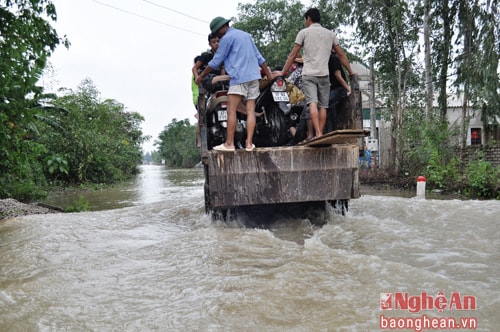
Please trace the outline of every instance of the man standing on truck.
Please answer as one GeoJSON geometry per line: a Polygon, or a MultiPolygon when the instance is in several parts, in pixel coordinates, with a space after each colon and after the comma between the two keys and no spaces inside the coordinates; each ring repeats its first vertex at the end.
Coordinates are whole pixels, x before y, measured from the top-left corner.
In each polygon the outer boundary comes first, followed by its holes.
{"type": "Polygon", "coordinates": [[[339,40],[333,31],[328,30],[320,25],[321,14],[317,8],[310,8],[304,15],[306,28],[299,31],[294,42],[294,46],[285,63],[282,70],[275,74],[282,75],[289,69],[301,48],[303,48],[303,56],[304,60],[303,77],[304,92],[306,96],[306,102],[309,106],[310,115],[315,135],[316,138],[322,136],[326,121],[327,111],[329,101],[330,83],[329,78],[328,63],[331,51],[334,50],[342,63],[346,68],[350,75],[354,74],[351,68],[350,63],[339,44],[339,40]]]}
{"type": "Polygon", "coordinates": [[[329,107],[327,112],[326,133],[333,131],[335,126],[333,121],[337,106],[346,98],[351,94],[350,86],[349,85],[341,63],[339,59],[333,51],[332,51],[328,65],[329,69],[330,87],[329,103],[329,107]]]}
{"type": "Polygon", "coordinates": [[[250,34],[241,30],[229,26],[230,19],[226,19],[222,17],[216,17],[211,21],[210,26],[212,34],[217,35],[220,39],[219,46],[213,58],[208,65],[196,79],[196,83],[199,84],[207,74],[224,64],[225,69],[230,78],[230,86],[228,92],[228,105],[227,134],[225,143],[212,148],[217,151],[235,151],[234,136],[236,128],[236,111],[238,106],[243,99],[245,100],[247,119],[247,138],[245,144],[245,151],[252,151],[255,147],[252,141],[256,123],[255,112],[255,104],[260,92],[259,87],[259,81],[261,77],[259,66],[263,71],[270,81],[275,77],[270,71],[263,57],[257,48],[250,34]]]}

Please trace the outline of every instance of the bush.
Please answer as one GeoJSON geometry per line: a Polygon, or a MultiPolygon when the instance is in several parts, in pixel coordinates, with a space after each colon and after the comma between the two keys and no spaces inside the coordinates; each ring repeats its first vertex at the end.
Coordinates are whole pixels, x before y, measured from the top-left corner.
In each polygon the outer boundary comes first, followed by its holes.
{"type": "Polygon", "coordinates": [[[490,162],[484,160],[482,155],[479,155],[477,159],[471,160],[465,170],[466,186],[464,193],[470,197],[483,198],[493,198],[500,199],[500,170],[498,167],[494,167],[490,162]]]}
{"type": "Polygon", "coordinates": [[[442,160],[442,159],[439,155],[437,150],[433,150],[431,154],[428,165],[425,172],[426,174],[427,182],[431,188],[445,189],[449,189],[457,187],[460,181],[459,172],[459,162],[456,157],[452,157],[447,162],[442,160]]]}
{"type": "Polygon", "coordinates": [[[90,209],[90,205],[89,201],[85,200],[81,195],[79,198],[79,199],[74,201],[73,204],[74,205],[71,205],[64,210],[64,212],[70,213],[71,212],[76,212],[89,211],[90,209]]]}

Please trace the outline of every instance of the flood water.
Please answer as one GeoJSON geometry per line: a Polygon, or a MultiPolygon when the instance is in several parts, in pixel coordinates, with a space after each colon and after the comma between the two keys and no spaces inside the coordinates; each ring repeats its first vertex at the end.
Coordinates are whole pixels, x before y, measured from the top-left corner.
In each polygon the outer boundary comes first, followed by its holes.
{"type": "Polygon", "coordinates": [[[95,200],[103,204],[100,211],[66,214],[35,215],[9,219],[0,223],[0,331],[381,331],[418,331],[418,321],[431,324],[438,318],[450,317],[466,331],[500,331],[500,201],[423,199],[369,194],[350,202],[350,210],[345,216],[329,213],[325,224],[321,226],[308,219],[269,220],[269,227],[253,228],[243,221],[215,222],[204,213],[203,190],[203,174],[201,170],[167,170],[158,166],[144,166],[141,176],[120,194],[116,194],[121,207],[106,211],[105,206],[111,206],[109,194],[95,200]],[[392,293],[392,310],[381,310],[381,298],[392,293]],[[417,324],[408,330],[387,328],[392,324],[417,324]],[[438,309],[438,292],[442,292],[449,305],[438,309]],[[409,308],[403,309],[401,298],[407,294],[409,308]],[[466,296],[475,302],[458,301],[466,296]]]}

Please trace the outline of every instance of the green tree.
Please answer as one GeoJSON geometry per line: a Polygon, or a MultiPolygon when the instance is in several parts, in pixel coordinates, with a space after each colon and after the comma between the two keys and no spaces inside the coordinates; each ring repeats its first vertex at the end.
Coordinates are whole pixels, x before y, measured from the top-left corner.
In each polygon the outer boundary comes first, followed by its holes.
{"type": "Polygon", "coordinates": [[[246,31],[252,35],[258,48],[266,59],[266,63],[272,68],[283,65],[293,46],[296,35],[299,30],[305,27],[303,18],[304,10],[304,5],[298,0],[258,0],[254,3],[238,4],[238,18],[234,26],[246,31]]]}
{"type": "MultiPolygon", "coordinates": [[[[258,0],[254,3],[239,4],[238,9],[238,16],[234,26],[250,33],[253,37],[258,48],[264,56],[268,65],[272,68],[283,65],[293,47],[294,42],[298,32],[305,27],[304,22],[304,14],[307,9],[301,1],[297,0],[258,0]]],[[[317,6],[321,13],[321,23],[325,28],[332,29],[337,29],[341,21],[341,17],[337,14],[333,1],[322,0],[320,1],[313,1],[313,5],[317,6]]],[[[359,58],[345,49],[350,59],[359,58]]],[[[344,39],[341,43],[345,43],[344,39]]]]}
{"type": "Polygon", "coordinates": [[[385,119],[390,121],[392,130],[391,141],[391,165],[398,167],[402,165],[407,142],[404,138],[405,114],[408,108],[421,104],[421,92],[422,86],[419,78],[420,72],[418,63],[419,29],[421,25],[421,9],[416,1],[388,0],[373,0],[368,2],[360,0],[356,0],[348,3],[338,3],[337,10],[339,16],[344,18],[344,23],[354,26],[356,30],[356,35],[360,43],[364,45],[369,56],[373,58],[378,80],[382,87],[383,95],[381,99],[385,100],[386,106],[385,119]]]}
{"type": "Polygon", "coordinates": [[[162,162],[162,156],[160,152],[161,151],[156,150],[151,153],[152,162],[156,164],[161,164],[162,162]]]}
{"type": "MultiPolygon", "coordinates": [[[[456,6],[452,0],[429,0],[429,8],[426,9],[429,11],[430,29],[430,35],[433,42],[431,48],[428,52],[433,55],[431,58],[431,68],[433,75],[433,83],[435,84],[438,95],[438,104],[439,112],[436,120],[442,122],[442,127],[446,130],[448,124],[447,117],[449,85],[450,83],[450,73],[453,63],[452,57],[453,49],[453,31],[455,30],[456,10],[456,6]]],[[[433,96],[426,96],[429,98],[433,98],[433,96]]]]}
{"type": "Polygon", "coordinates": [[[55,8],[51,1],[43,0],[9,0],[0,2],[0,182],[0,197],[13,197],[23,200],[27,200],[43,195],[43,187],[44,183],[43,170],[39,163],[39,157],[46,152],[45,147],[31,139],[36,132],[35,120],[40,111],[39,100],[43,92],[41,87],[37,86],[37,82],[46,64],[46,60],[60,43],[69,45],[67,40],[59,37],[55,30],[51,27],[50,22],[56,20],[56,13],[55,8]]]}
{"type": "Polygon", "coordinates": [[[177,121],[177,119],[173,119],[171,123],[159,134],[159,140],[154,143],[158,146],[159,153],[166,163],[166,166],[171,167],[182,167],[184,168],[193,167],[200,161],[200,154],[199,150],[196,146],[196,130],[195,126],[190,124],[188,119],[177,121]]]}
{"type": "MultiPolygon", "coordinates": [[[[78,87],[76,92],[66,90],[65,95],[53,101],[56,107],[50,110],[50,114],[58,125],[57,130],[45,130],[43,135],[38,136],[38,141],[47,147],[49,153],[45,157],[47,161],[54,160],[53,155],[58,156],[67,161],[67,172],[63,174],[58,173],[58,178],[73,183],[91,182],[96,183],[110,183],[126,179],[138,172],[137,166],[142,162],[142,154],[141,145],[144,140],[140,126],[144,120],[143,116],[135,112],[127,112],[124,105],[112,99],[101,100],[99,91],[90,79],[85,79],[78,87]],[[54,109],[60,111],[55,113],[54,109]]],[[[46,177],[53,178],[53,174],[49,172],[46,177]]],[[[45,122],[38,125],[42,126],[50,126],[45,122]]]]}
{"type": "Polygon", "coordinates": [[[455,62],[457,73],[454,83],[455,91],[463,96],[461,142],[465,147],[469,119],[475,115],[471,110],[482,109],[482,118],[485,123],[497,123],[497,118],[500,114],[500,75],[499,71],[500,43],[500,19],[498,15],[498,1],[464,0],[457,0],[457,23],[458,31],[456,43],[456,50],[457,54],[455,62]]]}

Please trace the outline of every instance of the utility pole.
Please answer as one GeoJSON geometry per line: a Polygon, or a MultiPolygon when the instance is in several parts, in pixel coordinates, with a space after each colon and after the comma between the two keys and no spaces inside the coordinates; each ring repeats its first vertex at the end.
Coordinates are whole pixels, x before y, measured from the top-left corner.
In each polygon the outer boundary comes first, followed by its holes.
{"type": "Polygon", "coordinates": [[[373,168],[377,168],[378,166],[376,161],[379,160],[380,147],[380,143],[378,139],[376,124],[375,89],[374,61],[371,57],[370,64],[370,123],[370,137],[372,144],[376,144],[376,149],[372,149],[371,154],[372,159],[371,164],[373,168]]]}
{"type": "Polygon", "coordinates": [[[370,61],[370,115],[370,132],[371,132],[370,136],[375,139],[378,139],[377,135],[376,126],[376,117],[375,96],[375,83],[374,64],[373,57],[370,61]]]}

